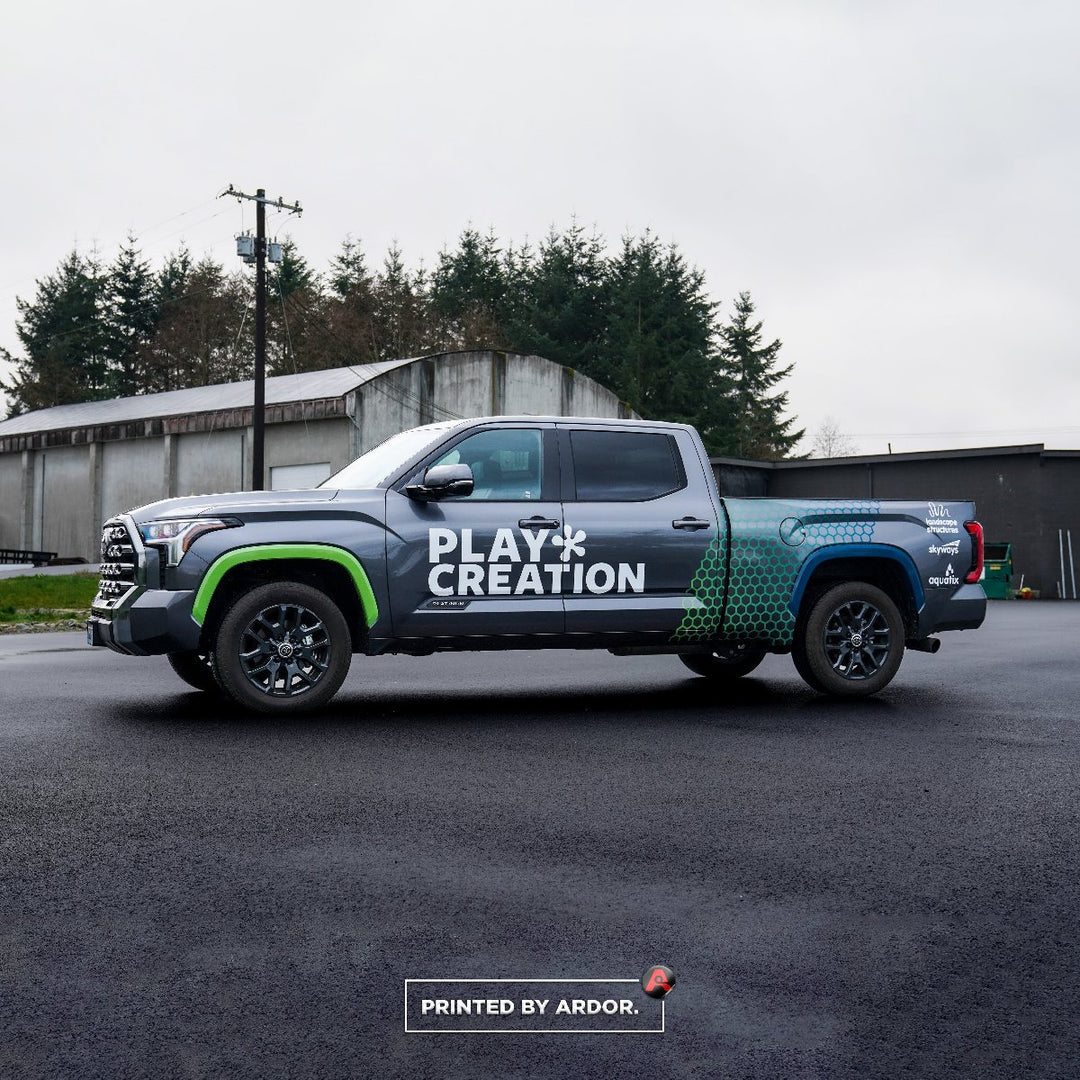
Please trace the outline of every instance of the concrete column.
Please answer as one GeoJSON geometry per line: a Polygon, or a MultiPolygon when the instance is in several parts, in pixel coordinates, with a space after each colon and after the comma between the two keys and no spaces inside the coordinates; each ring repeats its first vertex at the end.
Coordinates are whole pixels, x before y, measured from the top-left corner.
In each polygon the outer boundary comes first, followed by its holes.
{"type": "Polygon", "coordinates": [[[507,353],[499,351],[491,353],[492,368],[491,373],[491,415],[503,415],[505,408],[507,361],[507,353]]]}
{"type": "Polygon", "coordinates": [[[170,498],[177,494],[177,471],[178,437],[168,433],[163,436],[163,468],[162,489],[164,493],[163,497],[170,498]]]}
{"type": "Polygon", "coordinates": [[[435,372],[435,359],[423,359],[419,367],[420,384],[419,389],[419,421],[420,425],[432,423],[434,419],[434,394],[435,372]]]}
{"type": "Polygon", "coordinates": [[[99,551],[100,541],[100,528],[104,518],[102,499],[103,444],[95,441],[88,444],[89,502],[88,510],[90,535],[89,553],[85,556],[93,563],[100,561],[99,551]]]}
{"type": "Polygon", "coordinates": [[[249,463],[253,460],[254,450],[254,433],[252,427],[246,427],[244,433],[241,467],[242,471],[242,491],[251,490],[251,480],[249,463]]]}
{"type": "Polygon", "coordinates": [[[363,442],[363,396],[361,391],[357,390],[349,394],[346,399],[346,413],[350,422],[349,443],[349,461],[361,455],[363,442]]]}
{"type": "Polygon", "coordinates": [[[23,550],[33,549],[35,477],[36,452],[32,450],[23,450],[21,456],[22,473],[21,478],[21,486],[19,548],[23,550]]]}

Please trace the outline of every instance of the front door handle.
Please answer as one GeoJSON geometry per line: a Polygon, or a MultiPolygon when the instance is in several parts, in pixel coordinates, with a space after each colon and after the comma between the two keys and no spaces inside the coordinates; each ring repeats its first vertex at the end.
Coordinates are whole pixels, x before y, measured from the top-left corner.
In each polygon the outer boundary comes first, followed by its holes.
{"type": "Polygon", "coordinates": [[[558,528],[561,524],[558,520],[536,516],[535,517],[524,519],[520,519],[518,523],[519,528],[524,529],[558,528]]]}
{"type": "Polygon", "coordinates": [[[709,528],[714,524],[710,521],[699,519],[688,516],[681,519],[672,520],[672,527],[676,529],[696,530],[709,528]]]}

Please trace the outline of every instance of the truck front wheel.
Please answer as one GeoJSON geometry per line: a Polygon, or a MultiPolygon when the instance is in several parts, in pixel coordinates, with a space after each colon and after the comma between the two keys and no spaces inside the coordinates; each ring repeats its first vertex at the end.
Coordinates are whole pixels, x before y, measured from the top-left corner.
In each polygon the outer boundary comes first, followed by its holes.
{"type": "Polygon", "coordinates": [[[263,712],[286,713],[316,709],[330,700],[346,676],[351,660],[351,636],[344,616],[329,597],[316,588],[294,581],[263,585],[239,597],[226,612],[215,634],[214,651],[215,674],[224,691],[244,707],[263,712]]]}
{"type": "Polygon", "coordinates": [[[848,582],[832,587],[814,602],[804,625],[796,637],[793,650],[797,669],[812,688],[836,696],[868,696],[881,690],[892,680],[902,661],[905,645],[904,622],[896,605],[883,590],[864,582],[848,582]]]}
{"type": "Polygon", "coordinates": [[[680,659],[687,668],[696,674],[720,681],[734,680],[747,674],[757,668],[764,658],[766,651],[762,646],[746,643],[731,643],[716,645],[711,653],[703,654],[680,654],[680,659]]]}

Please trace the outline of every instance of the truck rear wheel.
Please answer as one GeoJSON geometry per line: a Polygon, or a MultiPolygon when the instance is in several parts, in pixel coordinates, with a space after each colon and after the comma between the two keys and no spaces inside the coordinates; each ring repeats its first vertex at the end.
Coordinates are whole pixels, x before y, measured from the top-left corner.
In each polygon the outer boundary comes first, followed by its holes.
{"type": "Polygon", "coordinates": [[[175,673],[187,684],[200,691],[219,692],[220,688],[214,676],[211,657],[207,653],[193,652],[174,652],[167,655],[168,660],[175,673]]]}
{"type": "Polygon", "coordinates": [[[680,654],[680,659],[687,668],[696,674],[720,681],[734,680],[752,672],[762,661],[767,652],[763,647],[749,643],[717,644],[711,653],[703,654],[680,654]]]}
{"type": "Polygon", "coordinates": [[[241,705],[260,712],[287,713],[315,709],[325,704],[336,693],[348,671],[351,660],[351,638],[347,622],[334,602],[319,589],[296,582],[280,582],[261,586],[239,597],[224,614],[215,636],[214,654],[215,674],[223,689],[241,705]]]}
{"type": "Polygon", "coordinates": [[[896,605],[883,590],[864,582],[850,582],[837,585],[827,591],[813,603],[804,626],[796,637],[793,650],[797,669],[812,688],[836,696],[869,696],[884,688],[894,677],[902,660],[905,647],[904,622],[896,605]]]}

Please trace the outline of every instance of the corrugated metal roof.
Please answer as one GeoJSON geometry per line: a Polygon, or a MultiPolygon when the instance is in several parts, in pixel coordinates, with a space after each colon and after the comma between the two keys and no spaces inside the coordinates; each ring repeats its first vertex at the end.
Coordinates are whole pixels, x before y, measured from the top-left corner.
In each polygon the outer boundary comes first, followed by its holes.
{"type": "MultiPolygon", "coordinates": [[[[68,428],[78,428],[247,407],[253,403],[254,379],[240,382],[212,385],[153,394],[58,406],[28,413],[0,422],[0,436],[26,434],[68,428]]],[[[271,377],[266,379],[265,398],[267,405],[340,397],[384,373],[411,364],[414,358],[271,377]]]]}

